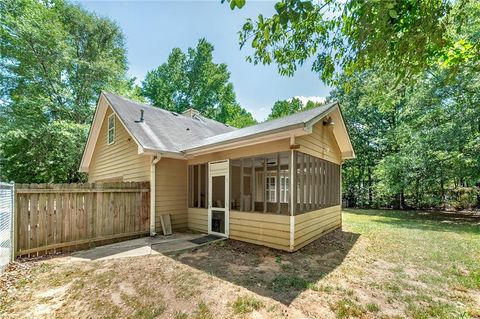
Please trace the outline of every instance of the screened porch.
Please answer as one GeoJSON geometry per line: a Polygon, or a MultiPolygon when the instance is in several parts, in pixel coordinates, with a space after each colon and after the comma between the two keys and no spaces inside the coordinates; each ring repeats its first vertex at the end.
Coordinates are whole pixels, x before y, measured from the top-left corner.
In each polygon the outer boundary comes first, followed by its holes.
{"type": "MultiPolygon", "coordinates": [[[[230,159],[229,182],[229,209],[233,211],[285,215],[297,215],[333,206],[340,205],[340,165],[294,150],[276,153],[258,156],[230,159]]],[[[188,202],[189,208],[207,208],[208,196],[208,164],[188,165],[188,202]]],[[[212,185],[212,193],[221,188],[212,185]]],[[[223,203],[213,203],[221,207],[223,203]]]]}

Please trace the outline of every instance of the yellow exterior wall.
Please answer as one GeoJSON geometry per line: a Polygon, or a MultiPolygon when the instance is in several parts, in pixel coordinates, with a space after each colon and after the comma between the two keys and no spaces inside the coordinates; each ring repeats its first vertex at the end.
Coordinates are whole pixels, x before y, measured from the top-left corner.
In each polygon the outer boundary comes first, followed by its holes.
{"type": "Polygon", "coordinates": [[[341,227],[342,223],[341,210],[341,206],[338,205],[298,215],[294,217],[295,222],[294,231],[294,251],[297,250],[322,236],[332,230],[341,227]]]}
{"type": "Polygon", "coordinates": [[[155,212],[156,218],[155,223],[156,233],[162,233],[161,228],[161,220],[160,215],[166,214],[170,214],[173,231],[183,230],[188,228],[188,208],[187,204],[188,196],[187,163],[185,160],[166,158],[162,158],[157,162],[155,171],[156,175],[156,207],[155,212]]]}
{"type": "Polygon", "coordinates": [[[188,160],[188,165],[195,164],[200,164],[212,161],[222,160],[229,159],[233,159],[257,155],[268,154],[277,152],[288,151],[290,150],[290,139],[284,139],[265,143],[256,144],[251,146],[241,147],[229,150],[211,153],[203,155],[198,156],[188,160]]]}
{"type": "Polygon", "coordinates": [[[150,156],[138,155],[138,148],[136,143],[126,130],[116,115],[115,118],[115,142],[109,146],[107,142],[108,120],[108,116],[113,113],[112,109],[109,107],[107,111],[101,127],[99,135],[92,157],[88,172],[89,182],[110,181],[150,181],[150,156]]]}
{"type": "Polygon", "coordinates": [[[230,211],[229,238],[237,240],[265,246],[281,250],[290,251],[290,216],[270,214],[230,211]]]}
{"type": "Polygon", "coordinates": [[[295,143],[300,145],[300,149],[297,150],[299,151],[337,164],[341,164],[341,152],[336,141],[332,130],[327,127],[323,126],[323,122],[320,121],[313,126],[312,133],[304,136],[298,137],[295,139],[295,143]]]}
{"type": "Polygon", "coordinates": [[[188,227],[189,229],[201,232],[207,233],[208,231],[208,209],[204,208],[188,208],[188,227]]]}

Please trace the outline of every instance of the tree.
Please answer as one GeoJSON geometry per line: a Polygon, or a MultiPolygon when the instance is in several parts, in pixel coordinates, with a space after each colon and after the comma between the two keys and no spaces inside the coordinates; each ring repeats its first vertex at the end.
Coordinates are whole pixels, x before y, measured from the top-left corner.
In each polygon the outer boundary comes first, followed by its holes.
{"type": "Polygon", "coordinates": [[[353,86],[349,91],[342,86],[337,87],[329,97],[340,101],[354,147],[358,158],[343,165],[344,196],[352,206],[369,207],[422,208],[443,208],[447,205],[457,208],[468,208],[479,204],[477,196],[479,192],[478,183],[480,179],[480,103],[478,74],[469,62],[458,68],[453,81],[450,70],[432,70],[424,74],[413,83],[396,83],[389,74],[381,74],[374,71],[356,74],[354,79],[349,79],[353,86]]]}
{"type": "Polygon", "coordinates": [[[108,19],[99,17],[65,1],[6,0],[1,3],[0,31],[1,41],[0,74],[2,80],[0,113],[0,178],[19,182],[70,182],[82,180],[83,176],[77,173],[83,148],[96,101],[101,90],[120,91],[135,96],[133,81],[126,78],[126,54],[123,34],[117,25],[108,19]]]}
{"type": "MultiPolygon", "coordinates": [[[[281,74],[292,75],[299,65],[312,61],[312,70],[317,73],[322,80],[330,84],[334,83],[342,73],[351,74],[356,71],[364,71],[376,66],[398,78],[408,78],[420,74],[433,64],[446,66],[467,61],[480,55],[480,46],[478,42],[465,39],[456,39],[451,29],[461,30],[470,26],[474,17],[467,12],[474,6],[478,6],[478,2],[471,0],[435,0],[431,1],[399,0],[366,1],[362,0],[324,0],[320,1],[280,0],[275,5],[276,14],[268,18],[260,14],[257,19],[248,19],[239,33],[241,48],[249,42],[254,52],[246,58],[249,62],[267,64],[276,63],[281,74]]],[[[246,0],[227,0],[230,4],[231,9],[242,8],[246,0]]]]}
{"type": "Polygon", "coordinates": [[[268,120],[274,119],[282,117],[296,113],[300,111],[307,110],[322,105],[322,103],[318,103],[311,101],[309,101],[304,105],[300,99],[296,98],[293,98],[289,100],[280,100],[275,102],[271,112],[268,117],[268,120]]]}
{"type": "Polygon", "coordinates": [[[154,105],[169,110],[180,112],[192,107],[201,112],[206,117],[217,120],[236,127],[243,127],[256,123],[251,114],[241,107],[236,100],[233,84],[229,82],[230,75],[225,64],[217,64],[213,62],[213,53],[214,47],[204,39],[200,39],[196,48],[189,48],[187,53],[176,47],[171,52],[166,63],[162,64],[158,68],[147,73],[146,77],[142,84],[143,95],[154,105]]]}

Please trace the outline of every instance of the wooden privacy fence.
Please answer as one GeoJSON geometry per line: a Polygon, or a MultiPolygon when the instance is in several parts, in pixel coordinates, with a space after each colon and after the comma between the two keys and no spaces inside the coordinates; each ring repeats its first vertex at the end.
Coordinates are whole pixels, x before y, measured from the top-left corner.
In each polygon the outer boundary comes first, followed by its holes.
{"type": "Polygon", "coordinates": [[[145,235],[149,234],[149,182],[128,182],[126,183],[94,183],[72,184],[16,184],[15,189],[15,227],[16,233],[15,250],[17,256],[41,252],[55,251],[67,248],[73,249],[83,247],[88,247],[106,241],[116,240],[121,238],[145,235]]]}

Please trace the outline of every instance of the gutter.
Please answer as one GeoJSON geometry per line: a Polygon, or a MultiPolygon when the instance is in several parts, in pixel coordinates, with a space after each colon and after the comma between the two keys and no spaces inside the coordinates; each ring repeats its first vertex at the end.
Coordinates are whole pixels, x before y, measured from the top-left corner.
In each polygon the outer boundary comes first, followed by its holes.
{"type": "Polygon", "coordinates": [[[156,234],[155,228],[156,222],[155,218],[156,214],[156,165],[161,158],[161,156],[152,156],[150,170],[150,225],[150,236],[155,236],[156,234]]]}

